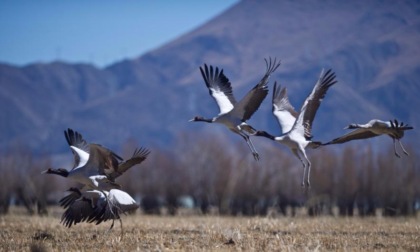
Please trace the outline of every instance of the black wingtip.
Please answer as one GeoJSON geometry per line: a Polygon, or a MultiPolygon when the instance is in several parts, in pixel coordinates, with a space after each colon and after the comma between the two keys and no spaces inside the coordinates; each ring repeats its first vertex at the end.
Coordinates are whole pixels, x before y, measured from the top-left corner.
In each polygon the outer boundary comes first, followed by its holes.
{"type": "Polygon", "coordinates": [[[200,71],[203,78],[205,82],[207,87],[210,88],[210,83],[216,82],[217,78],[218,80],[219,78],[221,83],[229,82],[229,81],[225,75],[223,73],[223,69],[219,69],[218,67],[213,67],[212,65],[208,66],[207,64],[204,64],[204,70],[203,67],[200,67],[200,71]]]}
{"type": "Polygon", "coordinates": [[[395,127],[394,122],[391,120],[389,120],[391,127],[392,128],[394,129],[395,127]]]}
{"type": "Polygon", "coordinates": [[[68,128],[68,129],[64,131],[64,133],[66,140],[69,145],[71,145],[72,140],[71,140],[74,133],[72,129],[68,128]]]}
{"type": "Polygon", "coordinates": [[[76,131],[75,131],[70,128],[68,128],[67,131],[64,131],[65,136],[67,141],[69,145],[73,145],[78,142],[82,141],[82,137],[81,134],[76,131]]]}
{"type": "Polygon", "coordinates": [[[142,147],[138,148],[136,148],[132,156],[133,157],[142,157],[146,158],[150,153],[150,150],[146,148],[142,147]]]}
{"type": "Polygon", "coordinates": [[[392,120],[389,120],[392,129],[403,130],[409,130],[414,129],[414,127],[407,125],[409,124],[404,124],[404,122],[398,122],[398,120],[396,119],[392,120]]]}
{"type": "Polygon", "coordinates": [[[207,80],[208,72],[208,68],[207,64],[204,64],[204,70],[202,66],[199,67],[202,77],[204,80],[207,86],[208,86],[208,78],[207,80]]]}
{"type": "MultiPolygon", "coordinates": [[[[273,90],[272,101],[274,101],[274,100],[277,95],[278,90],[277,87],[277,81],[274,82],[273,90]]],[[[278,88],[280,89],[281,88],[280,84],[278,88]]]]}
{"type": "Polygon", "coordinates": [[[334,73],[332,69],[328,69],[324,74],[324,68],[321,72],[322,85],[326,85],[331,86],[337,83],[336,76],[335,71],[334,73]]]}
{"type": "Polygon", "coordinates": [[[268,61],[265,57],[264,59],[266,64],[266,74],[270,75],[271,74],[279,67],[281,62],[280,63],[280,59],[277,63],[277,58],[273,58],[275,59],[273,61],[271,57],[270,56],[268,61]]]}

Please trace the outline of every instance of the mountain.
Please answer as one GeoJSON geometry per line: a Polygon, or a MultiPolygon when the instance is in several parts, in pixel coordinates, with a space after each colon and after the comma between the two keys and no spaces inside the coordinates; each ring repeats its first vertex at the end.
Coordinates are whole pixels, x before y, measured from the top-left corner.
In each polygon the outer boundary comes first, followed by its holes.
{"type": "MultiPolygon", "coordinates": [[[[327,141],[345,132],[341,128],[352,122],[364,123],[373,118],[386,120],[396,118],[416,127],[420,124],[420,119],[415,108],[420,107],[420,84],[420,5],[418,1],[338,1],[330,0],[284,1],[268,0],[264,1],[244,0],[198,28],[155,50],[134,59],[128,59],[100,69],[88,64],[68,64],[63,62],[37,63],[21,67],[0,63],[0,150],[21,144],[34,151],[44,153],[59,153],[68,150],[62,132],[69,127],[80,131],[88,141],[98,142],[115,149],[128,139],[136,139],[142,145],[164,146],[182,132],[197,131],[225,134],[233,139],[238,139],[226,130],[186,122],[198,114],[209,117],[218,113],[214,101],[209,97],[198,68],[205,63],[222,67],[232,83],[236,98],[240,99],[261,78],[265,71],[264,58],[277,57],[282,63],[271,79],[270,86],[276,80],[282,85],[287,87],[292,104],[298,109],[316,81],[322,68],[331,68],[335,71],[339,82],[329,91],[318,112],[313,127],[314,140],[327,141]]],[[[271,114],[270,94],[250,122],[255,128],[266,129],[274,133],[280,131],[271,114]]],[[[418,141],[420,133],[413,129],[403,141],[420,148],[418,141]]]]}

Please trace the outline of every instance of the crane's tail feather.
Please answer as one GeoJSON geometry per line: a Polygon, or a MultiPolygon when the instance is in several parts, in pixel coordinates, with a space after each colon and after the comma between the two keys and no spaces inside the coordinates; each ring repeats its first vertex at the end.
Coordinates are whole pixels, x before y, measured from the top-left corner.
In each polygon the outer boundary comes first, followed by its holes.
{"type": "Polygon", "coordinates": [[[390,120],[391,128],[399,130],[409,130],[413,129],[413,127],[408,125],[409,124],[404,124],[401,120],[400,124],[395,118],[394,121],[390,120]]]}

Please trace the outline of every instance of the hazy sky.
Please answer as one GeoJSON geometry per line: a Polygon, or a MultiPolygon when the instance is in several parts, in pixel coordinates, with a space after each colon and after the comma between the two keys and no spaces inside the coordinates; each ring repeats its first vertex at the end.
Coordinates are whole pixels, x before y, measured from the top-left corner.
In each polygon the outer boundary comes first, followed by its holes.
{"type": "Polygon", "coordinates": [[[37,1],[25,0],[0,0],[0,61],[17,65],[23,65],[36,62],[49,62],[55,60],[60,60],[73,63],[78,62],[89,62],[101,67],[125,58],[134,58],[150,50],[158,47],[204,23],[239,1],[237,0],[208,0],[204,1],[186,0],[181,1],[169,0],[129,0],[125,1],[91,0],[41,0],[37,1]]]}

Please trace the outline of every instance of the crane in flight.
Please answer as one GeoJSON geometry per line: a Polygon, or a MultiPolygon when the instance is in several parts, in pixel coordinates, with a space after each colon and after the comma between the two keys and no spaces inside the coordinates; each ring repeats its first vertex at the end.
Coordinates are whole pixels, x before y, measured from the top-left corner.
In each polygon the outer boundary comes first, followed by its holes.
{"type": "Polygon", "coordinates": [[[286,88],[277,87],[277,82],[274,86],[272,102],[272,111],[279,124],[282,129],[282,134],[279,136],[274,136],[264,131],[257,131],[254,135],[265,137],[289,147],[293,154],[302,162],[304,170],[302,181],[302,186],[310,187],[310,177],[311,163],[306,154],[305,148],[308,147],[315,148],[321,145],[321,142],[312,141],[312,135],[311,131],[314,118],[319,107],[329,88],[337,82],[335,78],[335,74],[331,69],[325,72],[322,69],[320,76],[313,89],[304,102],[299,113],[295,111],[288,98],[286,88]]]}
{"type": "Polygon", "coordinates": [[[354,129],[354,130],[344,135],[334,139],[326,143],[322,144],[323,145],[339,144],[351,141],[353,140],[364,139],[375,137],[382,135],[387,135],[393,140],[394,148],[394,152],[398,158],[402,157],[398,154],[396,147],[396,142],[398,142],[403,152],[408,156],[409,154],[405,149],[400,141],[403,136],[405,131],[413,129],[413,127],[408,125],[401,122],[399,123],[396,119],[388,121],[384,121],[376,119],[374,119],[365,124],[358,124],[352,123],[343,129],[354,129]]]}
{"type": "Polygon", "coordinates": [[[204,118],[200,116],[197,116],[190,120],[190,122],[198,122],[217,123],[225,125],[230,130],[236,134],[240,135],[247,143],[252,153],[255,160],[259,161],[259,154],[253,145],[249,136],[255,134],[256,130],[250,125],[246,123],[257,110],[269,92],[267,84],[270,76],[280,65],[276,60],[272,61],[270,57],[269,62],[265,58],[266,68],[266,72],[258,84],[251,90],[238,103],[233,95],[231,83],[223,72],[223,68],[220,72],[217,66],[214,70],[213,66],[208,67],[205,63],[204,67],[200,67],[200,71],[210,94],[216,102],[219,108],[220,112],[218,115],[212,118],[204,118]]]}
{"type": "Polygon", "coordinates": [[[119,155],[101,145],[93,143],[87,143],[79,132],[69,129],[63,133],[74,155],[74,166],[70,171],[63,168],[54,169],[50,168],[42,172],[44,174],[53,174],[68,178],[87,186],[89,189],[95,189],[99,187],[103,189],[119,188],[120,186],[115,183],[115,179],[133,166],[142,163],[146,158],[150,152],[147,148],[142,148],[136,149],[130,159],[124,161],[119,155]]]}

